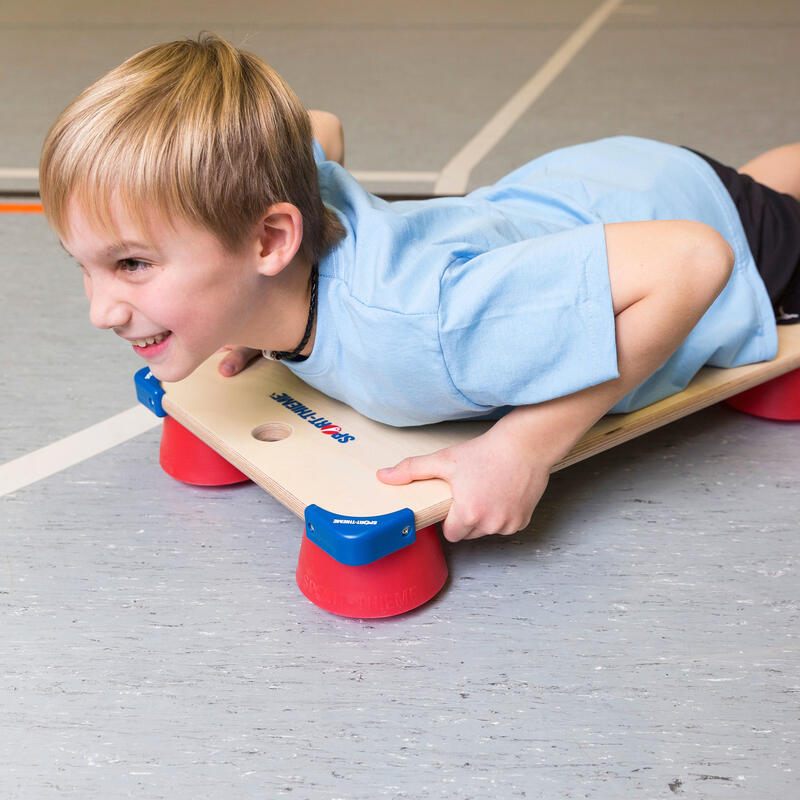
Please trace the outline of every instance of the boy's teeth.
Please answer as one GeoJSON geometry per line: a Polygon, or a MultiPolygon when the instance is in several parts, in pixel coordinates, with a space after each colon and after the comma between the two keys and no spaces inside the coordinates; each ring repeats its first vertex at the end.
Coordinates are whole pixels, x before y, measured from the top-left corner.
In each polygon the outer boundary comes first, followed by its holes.
{"type": "Polygon", "coordinates": [[[162,333],[152,337],[148,337],[145,339],[134,340],[133,344],[139,347],[144,347],[161,342],[165,338],[167,334],[166,333],[162,333]]]}

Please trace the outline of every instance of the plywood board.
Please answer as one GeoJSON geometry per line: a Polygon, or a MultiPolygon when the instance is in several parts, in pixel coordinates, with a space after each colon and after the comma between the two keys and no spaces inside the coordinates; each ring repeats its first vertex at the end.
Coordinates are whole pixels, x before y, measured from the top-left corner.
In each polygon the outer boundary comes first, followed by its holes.
{"type": "MultiPolygon", "coordinates": [[[[376,469],[394,464],[404,457],[428,453],[478,435],[491,424],[486,422],[456,422],[409,428],[395,428],[369,420],[351,408],[310,388],[280,363],[261,360],[233,378],[224,378],[217,373],[218,353],[182,382],[163,384],[166,394],[163,401],[165,410],[299,516],[313,503],[338,514],[353,516],[376,516],[407,507],[414,511],[418,528],[445,518],[452,498],[447,484],[440,480],[421,481],[402,487],[389,487],[376,479],[376,469]],[[289,434],[278,441],[261,441],[252,432],[267,425],[267,434],[289,434]]],[[[772,361],[730,369],[704,368],[685,391],[628,415],[608,415],[599,421],[552,470],[561,469],[794,369],[800,367],[800,325],[779,327],[779,355],[772,361]]]]}

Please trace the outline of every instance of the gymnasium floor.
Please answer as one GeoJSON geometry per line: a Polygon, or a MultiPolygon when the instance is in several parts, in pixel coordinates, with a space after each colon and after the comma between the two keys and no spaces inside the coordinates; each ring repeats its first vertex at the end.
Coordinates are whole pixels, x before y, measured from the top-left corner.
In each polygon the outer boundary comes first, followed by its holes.
{"type": "MultiPolygon", "coordinates": [[[[714,407],[554,475],[529,530],[512,538],[493,537],[446,547],[452,579],[435,601],[401,618],[367,622],[330,616],[305,600],[293,582],[302,525],[254,484],[223,490],[193,488],[173,481],[157,467],[158,430],[149,418],[142,433],[7,493],[2,499],[0,779],[1,798],[296,798],[303,800],[398,798],[782,798],[797,797],[800,746],[797,537],[800,428],[714,407]]],[[[451,191],[492,181],[524,161],[558,146],[619,133],[651,136],[697,148],[736,166],[771,146],[798,140],[800,5],[788,0],[569,0],[556,4],[540,0],[275,3],[268,0],[49,3],[0,5],[0,202],[34,202],[39,147],[56,113],[93,79],[143,46],[212,29],[268,59],[311,107],[334,110],[345,123],[348,167],[374,191],[451,191]]],[[[142,362],[112,335],[91,329],[78,273],[38,213],[1,213],[0,218],[3,334],[0,463],[6,464],[75,433],[67,452],[98,440],[91,427],[135,406],[131,377],[142,362]]]]}

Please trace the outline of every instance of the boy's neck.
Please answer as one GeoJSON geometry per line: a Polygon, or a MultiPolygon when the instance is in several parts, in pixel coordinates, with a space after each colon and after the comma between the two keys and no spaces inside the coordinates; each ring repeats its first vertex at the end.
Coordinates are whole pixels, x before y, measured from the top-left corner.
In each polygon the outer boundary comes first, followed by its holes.
{"type": "Polygon", "coordinates": [[[302,319],[302,327],[300,335],[297,337],[295,346],[291,348],[292,352],[300,344],[304,336],[310,320],[311,324],[310,332],[306,343],[300,351],[298,355],[308,356],[312,352],[315,339],[317,315],[317,305],[313,283],[313,266],[304,261],[307,272],[306,289],[304,296],[304,307],[305,315],[302,319]]]}
{"type": "MultiPolygon", "coordinates": [[[[262,333],[256,346],[260,349],[293,352],[302,341],[307,327],[312,300],[312,265],[298,254],[288,266],[274,279],[275,283],[268,288],[267,303],[260,320],[262,333]]],[[[306,356],[311,354],[314,345],[316,330],[316,310],[315,312],[308,341],[299,354],[306,356]]]]}

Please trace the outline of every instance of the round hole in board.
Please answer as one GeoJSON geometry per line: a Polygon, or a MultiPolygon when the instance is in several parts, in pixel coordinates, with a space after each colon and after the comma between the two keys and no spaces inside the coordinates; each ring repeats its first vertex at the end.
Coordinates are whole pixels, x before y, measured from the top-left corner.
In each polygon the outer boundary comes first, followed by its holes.
{"type": "Polygon", "coordinates": [[[260,441],[271,442],[275,442],[283,440],[290,436],[293,431],[289,425],[277,422],[270,422],[258,426],[252,430],[251,435],[256,439],[260,441]]]}

